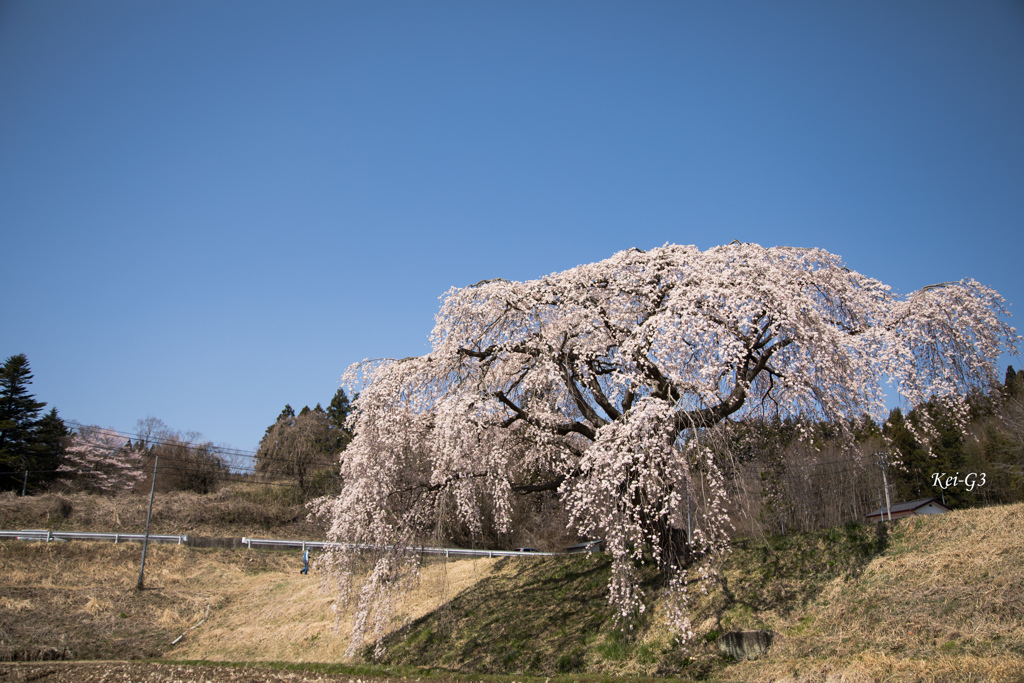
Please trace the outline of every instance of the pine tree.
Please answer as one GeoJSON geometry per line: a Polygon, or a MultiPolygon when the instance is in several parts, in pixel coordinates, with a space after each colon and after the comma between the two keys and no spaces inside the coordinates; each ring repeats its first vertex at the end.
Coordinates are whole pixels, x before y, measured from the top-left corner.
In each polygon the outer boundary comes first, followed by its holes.
{"type": "Polygon", "coordinates": [[[52,409],[38,421],[34,445],[34,470],[36,470],[35,480],[38,482],[51,481],[56,478],[56,471],[61,463],[71,435],[70,431],[59,416],[56,407],[52,409]]]}
{"type": "Polygon", "coordinates": [[[34,396],[28,392],[27,385],[31,384],[32,376],[27,358],[23,353],[8,357],[0,371],[0,488],[9,489],[21,488],[22,478],[17,474],[34,468],[33,458],[38,414],[46,404],[35,400],[34,396]]]}
{"type": "Polygon", "coordinates": [[[330,403],[326,411],[329,419],[336,428],[345,429],[345,422],[352,409],[350,402],[343,388],[339,388],[330,403]]]}

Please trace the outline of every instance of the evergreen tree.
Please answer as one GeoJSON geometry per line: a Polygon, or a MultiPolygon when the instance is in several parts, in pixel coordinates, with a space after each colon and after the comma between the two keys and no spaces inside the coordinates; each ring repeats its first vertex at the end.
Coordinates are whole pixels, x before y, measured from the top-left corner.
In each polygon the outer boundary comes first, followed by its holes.
{"type": "Polygon", "coordinates": [[[62,461],[71,433],[63,421],[59,416],[56,408],[52,408],[49,412],[40,419],[37,426],[34,448],[34,465],[36,481],[42,482],[56,480],[56,470],[62,461]]]}
{"type": "Polygon", "coordinates": [[[329,419],[336,428],[344,429],[346,420],[352,410],[349,399],[346,394],[343,388],[339,388],[330,403],[326,411],[329,419]]]}
{"type": "Polygon", "coordinates": [[[27,358],[23,353],[8,357],[0,371],[0,488],[9,489],[21,488],[22,480],[17,473],[35,469],[33,458],[38,414],[46,404],[38,401],[27,391],[27,385],[31,384],[32,376],[27,358]]]}
{"type": "Polygon", "coordinates": [[[328,445],[328,449],[336,453],[344,450],[352,440],[353,434],[346,424],[348,418],[352,411],[352,407],[344,389],[339,388],[335,394],[325,412],[329,424],[332,437],[328,445]]]}
{"type": "Polygon", "coordinates": [[[894,408],[882,430],[896,451],[898,466],[889,468],[889,478],[893,488],[894,500],[900,502],[933,496],[949,507],[964,507],[973,503],[975,495],[962,487],[942,488],[934,485],[936,473],[941,477],[966,474],[964,442],[961,433],[953,425],[947,411],[932,401],[913,408],[905,418],[898,408],[894,408]],[[934,433],[929,449],[919,441],[913,432],[922,430],[920,423],[926,417],[931,422],[934,433]]]}

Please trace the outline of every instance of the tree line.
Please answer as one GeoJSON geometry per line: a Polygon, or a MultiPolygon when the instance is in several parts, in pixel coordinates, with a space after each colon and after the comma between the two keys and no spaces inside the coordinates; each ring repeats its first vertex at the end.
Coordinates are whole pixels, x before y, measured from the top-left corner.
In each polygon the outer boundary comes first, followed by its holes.
{"type": "Polygon", "coordinates": [[[835,428],[826,422],[801,424],[791,419],[750,420],[732,425],[731,444],[718,455],[731,493],[731,516],[737,533],[744,536],[816,530],[864,520],[866,514],[885,507],[885,488],[888,484],[891,504],[932,497],[953,509],[1024,501],[1024,375],[1008,366],[1003,383],[992,387],[988,393],[973,392],[966,399],[968,418],[963,432],[945,407],[933,399],[905,411],[894,407],[882,424],[864,418],[849,426],[856,437],[852,445],[838,440],[835,428]],[[930,440],[923,437],[925,419],[935,432],[930,440]],[[958,485],[949,485],[949,477],[958,478],[958,485]],[[975,477],[965,483],[965,477],[973,472],[975,477]]]}
{"type": "Polygon", "coordinates": [[[8,357],[0,370],[0,490],[27,490],[46,486],[57,478],[57,470],[64,454],[66,441],[70,433],[55,407],[43,414],[46,403],[37,400],[27,389],[33,378],[27,357],[22,353],[8,357]]]}
{"type": "Polygon", "coordinates": [[[28,494],[57,488],[102,493],[149,490],[155,466],[158,462],[157,491],[179,490],[210,494],[227,481],[297,485],[303,499],[334,492],[338,487],[338,455],[352,438],[344,423],[351,409],[347,394],[339,388],[325,411],[318,403],[313,410],[305,406],[297,415],[289,404],[266,430],[255,455],[218,447],[195,432],[182,432],[169,427],[161,420],[151,416],[137,421],[134,433],[64,421],[55,408],[44,414],[46,403],[38,400],[30,391],[33,376],[25,353],[8,357],[0,371],[0,490],[13,490],[28,494]]]}
{"type": "MultiPolygon", "coordinates": [[[[844,524],[882,506],[887,482],[892,503],[934,496],[951,509],[1024,500],[1024,374],[1008,366],[1003,384],[987,394],[973,393],[967,400],[970,416],[966,437],[934,400],[905,412],[895,407],[881,426],[868,418],[851,425],[856,441],[853,458],[830,423],[802,425],[790,418],[752,419],[731,425],[730,445],[718,455],[731,495],[734,526],[742,534],[812,530],[844,524]],[[985,475],[972,485],[946,486],[948,475],[963,477],[972,472],[985,475]],[[924,416],[938,432],[928,443],[920,437],[924,416]]],[[[217,447],[197,433],[176,431],[154,416],[138,420],[133,435],[91,425],[68,426],[55,408],[49,409],[28,390],[33,377],[26,355],[9,356],[0,370],[0,489],[33,493],[58,485],[94,492],[149,490],[154,458],[162,459],[156,490],[211,493],[229,479],[295,483],[304,499],[336,493],[340,488],[340,455],[354,436],[347,424],[353,405],[340,387],[326,408],[305,406],[297,413],[288,403],[265,432],[251,462],[217,447]]],[[[565,511],[551,496],[533,509],[517,509],[518,539],[560,535],[553,527],[564,523],[565,511]]],[[[517,542],[494,527],[492,513],[477,537],[499,546],[517,542]]],[[[452,540],[473,542],[471,530],[454,525],[447,531],[452,540]]],[[[707,497],[695,496],[694,506],[704,506],[707,497]]]]}
{"type": "Polygon", "coordinates": [[[340,387],[325,410],[319,403],[312,409],[305,405],[297,415],[291,405],[286,404],[274,423],[268,426],[255,455],[255,472],[266,477],[286,477],[293,478],[306,498],[336,493],[340,488],[340,455],[353,437],[346,423],[352,409],[348,396],[340,387]]]}

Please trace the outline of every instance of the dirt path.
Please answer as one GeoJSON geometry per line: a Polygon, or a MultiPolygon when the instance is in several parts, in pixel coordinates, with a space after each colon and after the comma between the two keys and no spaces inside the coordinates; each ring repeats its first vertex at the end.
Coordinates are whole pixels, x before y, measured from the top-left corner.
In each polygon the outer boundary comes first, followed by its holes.
{"type": "MultiPolygon", "coordinates": [[[[356,676],[283,671],[257,668],[239,668],[224,666],[211,666],[106,661],[102,662],[53,662],[7,663],[0,664],[0,683],[239,683],[388,683],[405,679],[388,679],[360,678],[356,676]]],[[[432,683],[444,683],[445,679],[431,678],[432,683]]]]}

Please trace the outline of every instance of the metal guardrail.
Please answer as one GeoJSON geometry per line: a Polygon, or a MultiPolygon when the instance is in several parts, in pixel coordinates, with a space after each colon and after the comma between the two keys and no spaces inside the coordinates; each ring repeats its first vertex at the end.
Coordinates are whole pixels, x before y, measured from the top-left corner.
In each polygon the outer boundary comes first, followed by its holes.
{"type": "MultiPolygon", "coordinates": [[[[508,557],[531,556],[556,556],[570,553],[543,552],[534,550],[511,550],[513,551],[427,547],[407,547],[408,551],[450,557],[508,557]]],[[[291,547],[302,549],[344,548],[349,550],[360,549],[371,550],[374,546],[367,544],[342,544],[329,542],[313,541],[269,539],[242,537],[242,544],[249,549],[262,546],[291,547]]],[[[394,549],[390,545],[387,549],[394,549]]]]}
{"type": "MultiPolygon", "coordinates": [[[[501,550],[425,547],[408,547],[408,551],[448,557],[516,557],[531,556],[535,557],[554,556],[601,550],[601,540],[577,545],[563,552],[543,552],[531,549],[501,550]]],[[[52,530],[0,530],[0,538],[10,538],[29,541],[65,541],[78,540],[124,542],[143,542],[146,534],[50,531],[52,530]]],[[[326,548],[362,549],[371,550],[374,546],[367,544],[342,544],[325,541],[315,541],[242,537],[241,545],[247,548],[289,548],[322,550],[326,548]]],[[[148,538],[152,542],[189,545],[189,535],[170,535],[150,534],[148,538]]]]}
{"type": "MultiPolygon", "coordinates": [[[[44,530],[24,530],[14,531],[0,530],[0,538],[13,538],[19,540],[46,541],[46,542],[80,540],[110,541],[117,543],[124,541],[131,542],[141,542],[146,538],[146,534],[112,533],[78,532],[71,532],[44,530]]],[[[165,543],[188,544],[188,535],[165,535],[151,534],[148,537],[151,542],[165,543]]]]}

